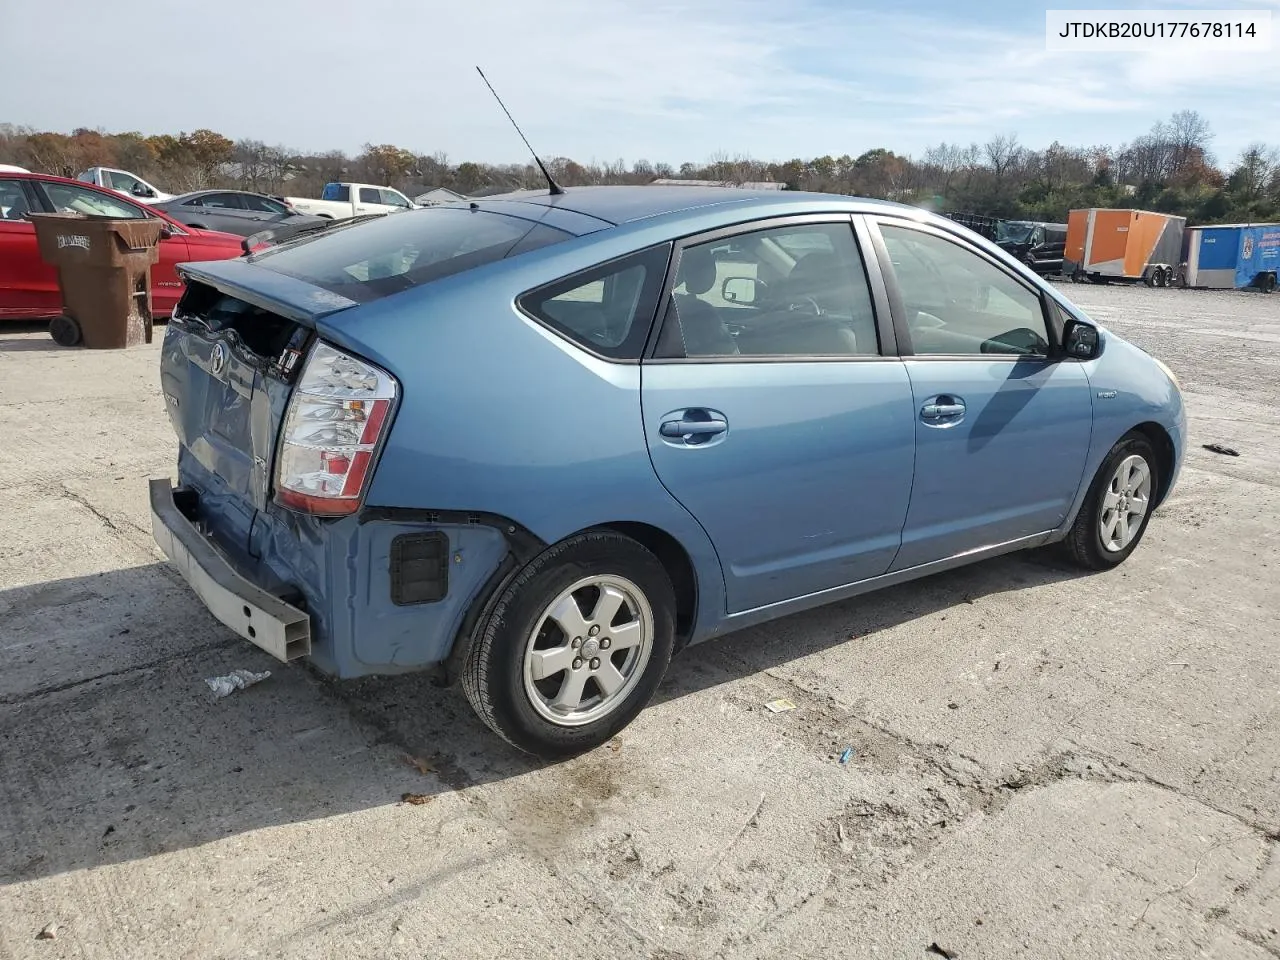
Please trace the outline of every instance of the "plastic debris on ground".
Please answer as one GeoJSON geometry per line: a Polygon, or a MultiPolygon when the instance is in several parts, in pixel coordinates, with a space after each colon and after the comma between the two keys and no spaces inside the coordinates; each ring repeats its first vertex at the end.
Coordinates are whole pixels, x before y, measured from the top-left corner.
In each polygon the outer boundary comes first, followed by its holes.
{"type": "Polygon", "coordinates": [[[58,931],[58,925],[55,923],[50,923],[43,928],[37,935],[37,939],[44,940],[52,940],[56,939],[58,931]]]}
{"type": "Polygon", "coordinates": [[[839,762],[843,765],[848,763],[852,758],[854,754],[854,751],[852,747],[846,747],[840,755],[839,762]]]}
{"type": "Polygon", "coordinates": [[[1238,457],[1239,453],[1234,449],[1218,443],[1203,444],[1204,449],[1220,454],[1234,457],[1238,457]]]}
{"type": "Polygon", "coordinates": [[[768,710],[773,713],[780,713],[796,709],[797,705],[789,699],[783,698],[779,698],[774,700],[768,701],[765,705],[768,710]]]}
{"type": "Polygon", "coordinates": [[[206,678],[205,682],[213,692],[216,698],[221,698],[229,695],[237,690],[246,688],[270,677],[270,671],[255,673],[247,670],[239,669],[228,675],[210,678],[206,678]]]}

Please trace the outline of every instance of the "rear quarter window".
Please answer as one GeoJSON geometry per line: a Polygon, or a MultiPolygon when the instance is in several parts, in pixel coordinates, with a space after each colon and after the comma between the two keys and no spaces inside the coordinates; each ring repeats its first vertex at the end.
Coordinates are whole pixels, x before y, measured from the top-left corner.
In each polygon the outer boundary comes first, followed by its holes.
{"type": "Polygon", "coordinates": [[[518,305],[527,314],[590,352],[612,360],[634,361],[640,359],[654,318],[671,252],[671,244],[665,244],[643,250],[572,275],[526,293],[519,298],[518,305]]]}
{"type": "Polygon", "coordinates": [[[491,212],[437,207],[380,217],[376,220],[340,225],[257,254],[250,261],[276,272],[300,279],[358,302],[366,302],[571,238],[572,234],[534,222],[491,212]]]}

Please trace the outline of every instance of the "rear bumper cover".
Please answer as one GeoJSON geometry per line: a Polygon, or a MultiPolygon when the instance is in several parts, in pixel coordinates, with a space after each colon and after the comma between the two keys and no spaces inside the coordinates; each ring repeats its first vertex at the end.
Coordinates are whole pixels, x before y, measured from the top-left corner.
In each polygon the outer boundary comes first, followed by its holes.
{"type": "Polygon", "coordinates": [[[174,489],[169,479],[152,479],[149,484],[153,535],[161,550],[216,619],[242,637],[283,662],[310,655],[312,634],[310,617],[302,610],[265,591],[244,578],[197,527],[179,505],[186,492],[174,489]]]}

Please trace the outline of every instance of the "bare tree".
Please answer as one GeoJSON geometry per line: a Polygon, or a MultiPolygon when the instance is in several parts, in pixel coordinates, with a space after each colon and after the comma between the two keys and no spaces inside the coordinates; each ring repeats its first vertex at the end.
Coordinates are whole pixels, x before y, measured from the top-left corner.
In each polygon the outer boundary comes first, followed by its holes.
{"type": "Polygon", "coordinates": [[[1214,137],[1208,121],[1194,110],[1181,110],[1174,113],[1166,130],[1171,146],[1171,172],[1176,173],[1198,158],[1208,159],[1208,148],[1214,137]]]}
{"type": "Polygon", "coordinates": [[[1007,135],[1003,134],[996,136],[985,145],[984,152],[987,161],[993,173],[997,185],[1001,184],[1013,169],[1017,167],[1023,157],[1024,149],[1019,143],[1016,134],[1007,135]]]}

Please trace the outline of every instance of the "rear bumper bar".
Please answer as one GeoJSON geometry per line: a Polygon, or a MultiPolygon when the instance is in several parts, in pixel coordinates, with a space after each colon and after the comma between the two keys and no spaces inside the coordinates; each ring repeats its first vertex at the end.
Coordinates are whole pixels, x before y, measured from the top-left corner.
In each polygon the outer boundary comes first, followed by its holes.
{"type": "Polygon", "coordinates": [[[179,506],[170,479],[154,479],[149,482],[153,535],[159,547],[216,619],[242,637],[284,663],[311,654],[311,621],[305,612],[258,587],[240,575],[179,506]]]}

